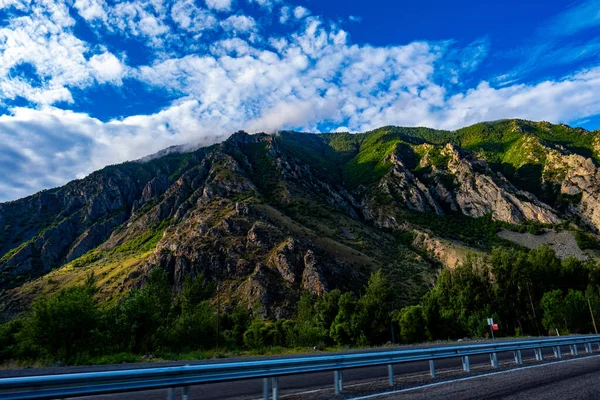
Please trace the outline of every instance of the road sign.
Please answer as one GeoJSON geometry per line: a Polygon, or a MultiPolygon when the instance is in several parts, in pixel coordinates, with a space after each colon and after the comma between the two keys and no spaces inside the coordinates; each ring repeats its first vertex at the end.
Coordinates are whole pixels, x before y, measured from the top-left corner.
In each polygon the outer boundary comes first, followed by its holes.
{"type": "Polygon", "coordinates": [[[494,331],[498,331],[499,329],[498,324],[492,324],[492,328],[494,331]]]}
{"type": "Polygon", "coordinates": [[[494,318],[488,318],[487,321],[488,325],[490,326],[494,324],[493,319],[494,318]]]}

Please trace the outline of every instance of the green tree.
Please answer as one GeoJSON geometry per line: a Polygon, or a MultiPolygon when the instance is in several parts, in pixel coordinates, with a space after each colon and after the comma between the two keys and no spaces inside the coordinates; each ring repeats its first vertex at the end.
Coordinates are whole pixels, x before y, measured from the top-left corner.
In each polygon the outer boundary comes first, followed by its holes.
{"type": "Polygon", "coordinates": [[[192,309],[203,301],[208,300],[214,296],[216,289],[216,284],[213,282],[208,282],[205,278],[204,272],[194,277],[187,275],[185,279],[181,295],[181,300],[182,312],[185,313],[187,309],[192,309]]]}
{"type": "Polygon", "coordinates": [[[98,347],[99,329],[101,322],[101,314],[94,296],[97,291],[93,276],[90,276],[84,286],[65,289],[53,296],[46,296],[36,300],[33,304],[31,313],[26,316],[23,329],[17,336],[19,341],[25,345],[40,349],[41,355],[70,362],[78,356],[94,352],[98,347]]]}
{"type": "Polygon", "coordinates": [[[410,306],[404,308],[397,313],[395,319],[399,329],[399,335],[403,343],[416,343],[425,341],[427,337],[426,332],[426,321],[422,306],[419,305],[415,306],[410,306]]]}
{"type": "Polygon", "coordinates": [[[164,340],[168,343],[171,349],[180,350],[210,349],[216,346],[216,327],[217,315],[215,307],[210,304],[206,299],[190,307],[185,307],[182,313],[168,330],[168,334],[164,340]]]}
{"type": "Polygon", "coordinates": [[[250,325],[244,334],[243,340],[246,347],[252,349],[256,349],[261,350],[269,346],[273,346],[274,330],[272,324],[261,320],[254,320],[250,325]]]}
{"type": "Polygon", "coordinates": [[[542,324],[546,330],[554,330],[563,331],[567,329],[567,325],[565,305],[563,301],[563,292],[559,289],[554,290],[544,294],[541,300],[540,305],[543,311],[543,315],[542,324]]]}
{"type": "Polygon", "coordinates": [[[339,300],[342,294],[339,288],[325,293],[317,299],[314,307],[315,309],[317,323],[327,332],[329,332],[332,324],[339,311],[339,300]]]}
{"type": "Polygon", "coordinates": [[[322,326],[318,324],[314,309],[314,302],[312,296],[308,293],[304,293],[301,297],[298,306],[298,311],[295,326],[294,333],[288,332],[288,340],[291,346],[296,347],[314,346],[319,345],[325,340],[326,332],[322,326]]]}
{"type": "Polygon", "coordinates": [[[355,325],[354,316],[357,305],[357,301],[354,295],[350,292],[346,292],[340,296],[338,304],[338,312],[330,328],[330,337],[339,345],[351,345],[355,343],[357,339],[357,329],[355,325]]]}
{"type": "Polygon", "coordinates": [[[140,289],[131,290],[125,298],[112,310],[110,315],[111,341],[113,348],[137,353],[148,352],[158,348],[169,324],[169,316],[172,304],[172,296],[166,271],[162,268],[156,267],[150,271],[146,284],[140,289]]]}
{"type": "Polygon", "coordinates": [[[577,290],[569,289],[567,294],[564,299],[566,313],[567,325],[568,328],[571,333],[587,333],[591,331],[591,323],[588,305],[583,292],[577,290]]]}
{"type": "Polygon", "coordinates": [[[380,270],[371,275],[367,285],[365,294],[358,300],[356,313],[357,325],[364,335],[368,344],[381,344],[391,340],[390,309],[390,305],[392,301],[392,295],[391,288],[386,278],[380,270]]]}

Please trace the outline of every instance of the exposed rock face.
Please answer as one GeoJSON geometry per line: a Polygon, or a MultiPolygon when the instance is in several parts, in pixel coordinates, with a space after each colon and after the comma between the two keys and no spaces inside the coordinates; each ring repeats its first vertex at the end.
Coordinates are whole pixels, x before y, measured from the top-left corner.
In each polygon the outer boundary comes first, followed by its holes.
{"type": "Polygon", "coordinates": [[[555,150],[550,152],[549,151],[546,169],[546,175],[551,175],[560,185],[560,193],[576,197],[580,196],[580,200],[571,205],[571,212],[575,215],[580,216],[582,220],[597,232],[600,232],[600,170],[592,160],[579,155],[571,154],[565,154],[555,150]]]}
{"type": "MultiPolygon", "coordinates": [[[[448,159],[443,168],[435,167],[424,177],[430,181],[428,186],[406,168],[402,160],[394,153],[389,159],[391,166],[390,171],[365,197],[362,204],[365,217],[375,221],[379,226],[389,228],[403,228],[393,216],[393,208],[402,208],[422,212],[429,211],[444,216],[445,210],[458,211],[467,216],[478,217],[491,214],[494,219],[516,224],[528,221],[536,221],[547,224],[561,223],[561,219],[551,207],[538,200],[534,195],[518,189],[501,174],[493,172],[485,161],[479,160],[469,154],[465,154],[449,143],[443,149],[440,154],[448,159]],[[452,180],[451,187],[444,186],[442,180],[452,180]]],[[[425,156],[420,167],[430,167],[425,156]]]]}
{"type": "Polygon", "coordinates": [[[487,163],[462,154],[455,146],[448,144],[441,154],[451,157],[448,166],[448,170],[455,175],[460,186],[456,195],[456,201],[465,216],[479,217],[491,212],[494,219],[516,224],[526,221],[536,221],[547,224],[555,224],[562,221],[549,206],[537,200],[532,194],[519,190],[500,174],[496,174],[488,167],[487,163]]]}

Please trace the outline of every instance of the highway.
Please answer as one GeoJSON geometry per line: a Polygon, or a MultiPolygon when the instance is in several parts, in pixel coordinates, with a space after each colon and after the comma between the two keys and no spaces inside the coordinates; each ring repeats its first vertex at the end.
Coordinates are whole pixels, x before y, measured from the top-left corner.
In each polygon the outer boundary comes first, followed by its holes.
{"type": "Polygon", "coordinates": [[[463,380],[415,390],[404,391],[389,395],[363,397],[363,400],[372,399],[387,399],[422,400],[427,399],[448,400],[452,399],[471,400],[479,399],[494,400],[500,399],[507,400],[535,400],[558,399],[564,400],[577,399],[600,399],[600,355],[594,356],[567,360],[563,362],[546,364],[519,370],[504,371],[500,373],[463,380]]]}
{"type": "MultiPolygon", "coordinates": [[[[515,367],[512,352],[508,353],[497,353],[501,368],[492,370],[488,355],[471,357],[471,373],[463,372],[460,358],[436,360],[437,377],[433,380],[429,375],[429,366],[427,362],[416,362],[396,364],[394,368],[396,378],[394,390],[429,384],[446,380],[458,379],[515,367]]],[[[341,398],[333,394],[333,372],[322,372],[309,374],[285,376],[279,379],[280,398],[293,400],[298,399],[330,399],[341,398]]],[[[190,388],[189,399],[207,400],[228,399],[258,399],[262,397],[263,383],[261,379],[246,380],[194,386],[190,388]]],[[[392,390],[388,383],[386,366],[373,367],[344,370],[344,397],[353,397],[392,390]]],[[[79,372],[181,365],[187,364],[184,362],[172,362],[168,363],[153,363],[123,364],[107,366],[95,366],[10,370],[0,371],[0,377],[79,372]]],[[[165,400],[167,396],[165,389],[148,391],[85,397],[92,400],[150,399],[165,400]]],[[[522,354],[527,365],[541,364],[533,359],[533,351],[522,354]]],[[[189,362],[189,364],[230,362],[232,359],[189,362]]],[[[551,349],[544,349],[545,360],[555,360],[551,349]]],[[[567,346],[561,350],[566,360],[569,356],[569,350],[567,346]]],[[[372,351],[387,351],[391,348],[384,348],[372,351]]],[[[419,392],[411,392],[410,396],[418,396],[419,392]]],[[[584,354],[583,345],[579,349],[580,354],[584,354]]],[[[467,386],[476,381],[464,381],[467,386]]],[[[430,390],[443,390],[441,386],[430,390]]],[[[254,360],[268,357],[253,357],[254,360]]],[[[181,397],[179,389],[176,399],[181,397]]],[[[456,398],[454,394],[447,398],[456,398]]],[[[425,345],[427,347],[440,345],[425,345]]],[[[594,352],[599,353],[597,347],[594,352]]],[[[403,393],[402,399],[407,393],[403,393]]]]}

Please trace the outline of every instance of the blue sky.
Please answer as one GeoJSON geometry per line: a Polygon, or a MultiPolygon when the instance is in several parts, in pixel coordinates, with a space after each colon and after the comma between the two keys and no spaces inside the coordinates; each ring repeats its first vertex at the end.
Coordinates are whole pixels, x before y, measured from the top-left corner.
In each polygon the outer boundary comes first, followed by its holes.
{"type": "Polygon", "coordinates": [[[188,144],[191,148],[220,141],[241,128],[251,132],[297,129],[307,131],[363,131],[389,124],[454,129],[481,121],[514,117],[572,124],[591,130],[600,129],[600,1],[533,1],[422,1],[212,0],[0,0],[0,202],[11,200],[82,177],[106,165],[140,158],[174,144],[188,144]]]}

